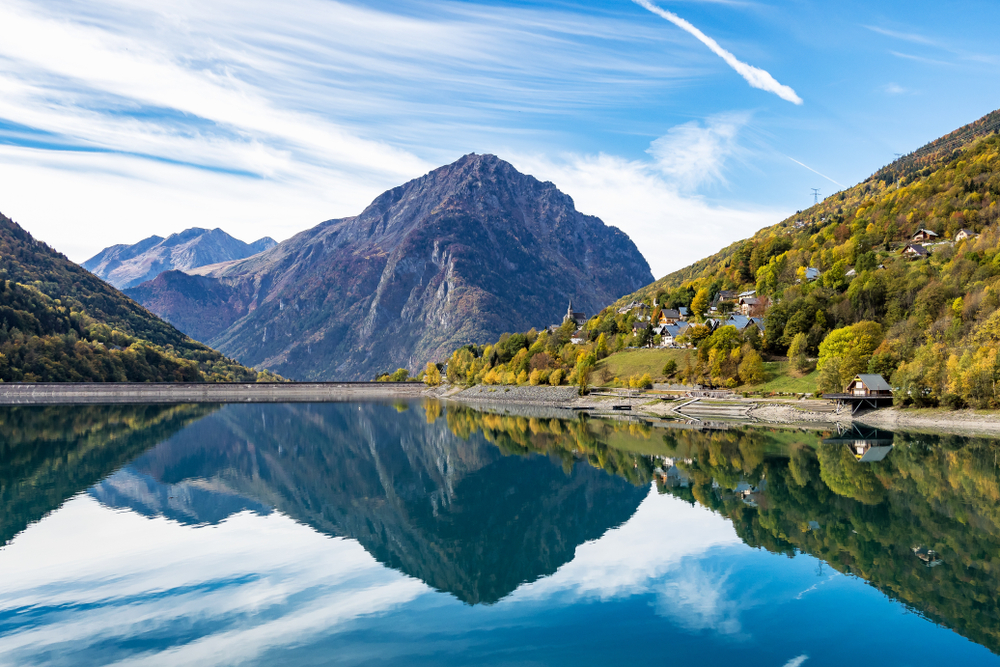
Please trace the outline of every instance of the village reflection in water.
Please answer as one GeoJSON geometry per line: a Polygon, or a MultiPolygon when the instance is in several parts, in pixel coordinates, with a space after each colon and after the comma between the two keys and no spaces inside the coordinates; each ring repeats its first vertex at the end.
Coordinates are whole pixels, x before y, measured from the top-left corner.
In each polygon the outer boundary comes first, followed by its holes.
{"type": "MultiPolygon", "coordinates": [[[[824,431],[737,425],[693,428],[635,420],[602,420],[537,409],[520,414],[426,401],[413,403],[379,404],[45,408],[0,409],[2,536],[8,550],[18,548],[18,537],[81,493],[106,507],[190,526],[219,526],[236,516],[269,517],[274,511],[323,535],[354,540],[376,561],[469,605],[493,605],[572,562],[579,549],[629,522],[651,490],[726,519],[746,546],[788,556],[810,555],[835,571],[855,576],[907,609],[994,652],[1000,651],[1000,484],[997,443],[990,439],[896,433],[863,428],[824,431]]],[[[8,616],[7,630],[24,630],[8,616]]]]}

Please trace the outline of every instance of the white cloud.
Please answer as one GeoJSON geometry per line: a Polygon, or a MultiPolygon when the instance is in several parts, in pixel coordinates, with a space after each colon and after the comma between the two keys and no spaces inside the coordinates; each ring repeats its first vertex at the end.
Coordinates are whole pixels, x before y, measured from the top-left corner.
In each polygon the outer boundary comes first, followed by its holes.
{"type": "Polygon", "coordinates": [[[698,563],[683,568],[658,585],[657,613],[671,619],[680,627],[690,631],[712,630],[722,635],[739,635],[742,631],[740,614],[751,606],[737,598],[729,583],[727,573],[706,572],[698,563]]]}
{"type": "Polygon", "coordinates": [[[791,87],[779,83],[771,74],[764,70],[750,65],[739,60],[731,53],[720,46],[717,41],[705,34],[689,22],[673,13],[662,9],[647,0],[633,0],[635,3],[670,22],[692,35],[722,59],[734,70],[748,82],[751,87],[773,93],[782,99],[798,105],[804,104],[802,100],[791,87]]]}
{"type": "Polygon", "coordinates": [[[728,520],[699,505],[692,506],[672,496],[658,494],[653,486],[649,494],[626,523],[608,532],[599,539],[578,546],[573,559],[551,576],[521,587],[508,599],[513,603],[528,599],[543,599],[564,591],[577,598],[594,598],[604,600],[645,592],[652,580],[659,580],[678,570],[685,559],[703,554],[713,549],[743,544],[728,520]]]}
{"type": "Polygon", "coordinates": [[[312,637],[333,634],[358,617],[387,612],[430,591],[426,585],[379,564],[355,541],[326,537],[277,513],[264,517],[250,513],[235,514],[218,526],[195,528],[160,518],[148,519],[133,513],[107,509],[88,496],[78,496],[24,532],[0,553],[0,611],[45,608],[70,611],[47,613],[44,623],[30,623],[0,637],[0,664],[29,664],[41,654],[53,660],[92,651],[147,633],[169,632],[179,624],[210,623],[214,631],[174,647],[133,654],[121,664],[241,664],[273,648],[296,646],[312,637]]]}
{"type": "Polygon", "coordinates": [[[739,150],[737,139],[740,129],[748,122],[749,114],[723,114],[708,119],[704,124],[693,121],[671,128],[666,135],[654,141],[647,152],[654,158],[656,168],[681,188],[692,190],[707,184],[725,182],[723,168],[727,160],[739,150]]]}
{"type": "Polygon", "coordinates": [[[329,218],[356,214],[381,191],[398,183],[388,175],[377,179],[344,171],[299,168],[297,183],[269,179],[240,177],[126,156],[0,146],[0,210],[41,239],[80,263],[110,243],[133,243],[154,233],[164,234],[194,226],[219,227],[248,242],[266,235],[280,240],[329,218]]]}
{"type": "Polygon", "coordinates": [[[293,5],[255,0],[210,0],[152,4],[135,0],[100,0],[84,4],[56,0],[44,4],[12,0],[0,6],[0,119],[25,127],[15,132],[32,148],[4,148],[0,156],[0,209],[79,262],[111,243],[132,242],[153,233],[164,235],[190,226],[219,227],[247,239],[267,234],[279,239],[329,218],[356,214],[377,194],[470,151],[482,149],[483,136],[535,143],[531,131],[510,123],[510,113],[553,119],[580,110],[611,109],[690,74],[692,70],[642,56],[669,47],[655,28],[638,26],[629,17],[508,7],[499,22],[493,7],[444,2],[430,7],[401,3],[388,12],[334,0],[304,0],[293,5]]]}

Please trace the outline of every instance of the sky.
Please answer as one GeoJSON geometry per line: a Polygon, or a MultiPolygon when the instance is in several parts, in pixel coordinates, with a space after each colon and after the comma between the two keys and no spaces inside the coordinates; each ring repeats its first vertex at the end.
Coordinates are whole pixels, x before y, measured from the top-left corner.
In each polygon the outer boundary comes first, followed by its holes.
{"type": "Polygon", "coordinates": [[[1000,7],[994,0],[933,1],[649,0],[471,2],[301,0],[282,4],[257,0],[90,0],[86,2],[5,0],[0,7],[0,211],[79,263],[107,246],[196,227],[220,228],[248,242],[267,235],[281,241],[324,220],[357,214],[381,192],[472,152],[493,153],[572,196],[577,208],[627,232],[659,278],[812,204],[814,187],[825,197],[861,181],[889,161],[1000,107],[1000,43],[994,38],[1000,7]]]}

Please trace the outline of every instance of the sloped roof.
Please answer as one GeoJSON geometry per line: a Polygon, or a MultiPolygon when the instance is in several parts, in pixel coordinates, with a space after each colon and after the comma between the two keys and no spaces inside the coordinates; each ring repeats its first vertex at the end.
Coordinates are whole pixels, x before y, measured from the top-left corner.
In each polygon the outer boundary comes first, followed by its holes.
{"type": "Polygon", "coordinates": [[[861,463],[877,462],[883,460],[892,451],[893,447],[891,444],[887,446],[873,446],[868,449],[859,460],[861,463]]]}
{"type": "Polygon", "coordinates": [[[673,325],[664,325],[661,330],[661,335],[665,333],[669,334],[672,337],[676,337],[680,335],[690,327],[690,325],[686,323],[681,323],[673,325]]]}
{"type": "Polygon", "coordinates": [[[919,244],[909,244],[904,248],[904,252],[909,251],[919,255],[928,255],[929,253],[926,248],[919,244]]]}
{"type": "Polygon", "coordinates": [[[876,374],[860,374],[855,377],[855,381],[861,380],[869,390],[877,390],[892,391],[892,388],[882,375],[876,374]]]}

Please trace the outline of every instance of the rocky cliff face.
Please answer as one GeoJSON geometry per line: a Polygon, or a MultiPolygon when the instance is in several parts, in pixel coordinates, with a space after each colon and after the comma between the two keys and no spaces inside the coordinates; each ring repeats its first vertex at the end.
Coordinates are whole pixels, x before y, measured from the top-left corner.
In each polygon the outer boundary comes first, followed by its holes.
{"type": "Polygon", "coordinates": [[[220,229],[209,230],[198,228],[192,228],[165,238],[153,236],[132,245],[116,245],[105,249],[92,258],[83,263],[83,267],[119,289],[129,288],[154,278],[164,270],[186,270],[212,264],[245,258],[274,247],[277,243],[268,236],[249,244],[234,238],[220,229]]]}
{"type": "Polygon", "coordinates": [[[369,379],[379,372],[407,366],[413,372],[431,360],[442,360],[459,345],[495,340],[500,334],[559,323],[571,298],[576,309],[591,313],[653,280],[647,263],[626,234],[576,210],[571,199],[551,184],[520,173],[496,156],[473,154],[381,195],[359,216],[327,221],[259,255],[204,272],[226,287],[204,302],[173,299],[169,314],[156,302],[157,289],[134,294],[144,304],[184,328],[182,311],[235,308],[239,317],[201,338],[226,354],[295,379],[369,379]]]}
{"type": "Polygon", "coordinates": [[[190,275],[178,270],[165,271],[152,280],[143,283],[133,288],[125,289],[124,293],[196,340],[204,341],[212,339],[246,313],[246,305],[252,297],[249,290],[239,291],[216,279],[197,275],[190,275]]]}

